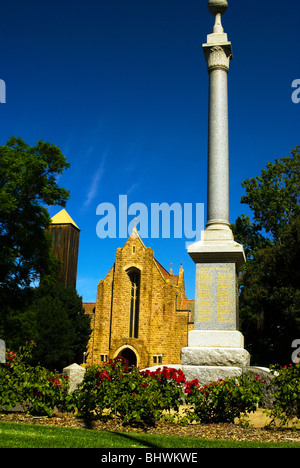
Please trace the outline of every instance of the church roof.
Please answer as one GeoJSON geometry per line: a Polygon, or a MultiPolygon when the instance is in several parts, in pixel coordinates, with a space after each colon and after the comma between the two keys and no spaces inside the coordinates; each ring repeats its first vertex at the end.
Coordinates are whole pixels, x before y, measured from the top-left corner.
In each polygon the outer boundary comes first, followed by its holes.
{"type": "Polygon", "coordinates": [[[71,224],[79,230],[80,230],[79,228],[70,216],[65,209],[62,209],[62,210],[52,217],[51,220],[52,224],[71,224]]]}
{"type": "Polygon", "coordinates": [[[164,278],[169,280],[171,284],[178,285],[178,281],[179,277],[180,276],[171,274],[154,258],[154,262],[155,262],[159,270],[164,278]]]}
{"type": "Polygon", "coordinates": [[[158,267],[164,278],[169,278],[171,276],[167,270],[154,258],[155,261],[158,267]]]}

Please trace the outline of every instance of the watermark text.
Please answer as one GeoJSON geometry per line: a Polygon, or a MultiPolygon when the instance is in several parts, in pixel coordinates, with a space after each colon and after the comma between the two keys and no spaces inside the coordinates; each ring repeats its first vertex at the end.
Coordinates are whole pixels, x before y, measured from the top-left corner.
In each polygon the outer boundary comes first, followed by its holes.
{"type": "Polygon", "coordinates": [[[0,103],[6,103],[6,84],[4,80],[0,79],[0,103]]]}
{"type": "Polygon", "coordinates": [[[293,363],[298,364],[300,361],[300,339],[295,339],[292,343],[292,348],[296,348],[295,351],[293,351],[291,358],[293,363]]]}
{"type": "Polygon", "coordinates": [[[137,202],[128,205],[127,195],[119,195],[118,207],[111,203],[105,202],[98,205],[96,210],[96,214],[101,217],[97,224],[96,229],[97,236],[102,239],[108,238],[126,238],[131,235],[135,224],[140,238],[184,238],[187,240],[186,244],[200,240],[201,232],[204,228],[204,203],[184,203],[174,202],[171,204],[165,202],[159,203],[151,203],[149,208],[145,203],[137,202]]]}
{"type": "Polygon", "coordinates": [[[297,104],[300,103],[300,79],[294,79],[292,83],[292,88],[296,88],[292,93],[291,98],[293,103],[297,104]]]}

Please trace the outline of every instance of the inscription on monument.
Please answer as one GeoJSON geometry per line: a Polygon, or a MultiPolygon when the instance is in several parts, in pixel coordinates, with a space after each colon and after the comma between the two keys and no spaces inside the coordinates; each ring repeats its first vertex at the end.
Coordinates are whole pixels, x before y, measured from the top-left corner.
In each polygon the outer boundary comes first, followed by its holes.
{"type": "Polygon", "coordinates": [[[231,309],[231,305],[232,299],[231,294],[231,290],[230,286],[232,281],[235,281],[232,277],[232,272],[228,268],[224,267],[217,267],[217,292],[218,296],[217,303],[217,318],[219,322],[232,322],[231,309]]]}
{"type": "Polygon", "coordinates": [[[196,292],[197,314],[195,318],[195,329],[236,329],[237,296],[235,287],[236,279],[235,264],[219,263],[217,264],[197,264],[196,283],[196,292]]]}
{"type": "Polygon", "coordinates": [[[213,295],[213,279],[214,267],[206,267],[201,270],[201,274],[199,274],[198,281],[198,294],[201,299],[201,308],[198,309],[198,322],[210,322],[213,317],[214,304],[213,295]]]}

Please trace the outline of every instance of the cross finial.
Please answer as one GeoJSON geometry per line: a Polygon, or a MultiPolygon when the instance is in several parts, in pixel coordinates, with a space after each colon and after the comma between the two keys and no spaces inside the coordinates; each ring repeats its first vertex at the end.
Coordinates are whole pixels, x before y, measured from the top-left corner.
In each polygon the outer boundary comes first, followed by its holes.
{"type": "Polygon", "coordinates": [[[132,232],[130,237],[135,238],[137,238],[139,235],[137,229],[137,219],[135,216],[134,221],[134,226],[132,230],[132,232]]]}

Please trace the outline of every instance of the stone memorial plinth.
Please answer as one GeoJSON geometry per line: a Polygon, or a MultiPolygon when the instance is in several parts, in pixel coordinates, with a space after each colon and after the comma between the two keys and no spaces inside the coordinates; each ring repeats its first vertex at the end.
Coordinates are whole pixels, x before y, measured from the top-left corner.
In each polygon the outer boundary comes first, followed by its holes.
{"type": "Polygon", "coordinates": [[[188,346],[182,349],[181,358],[182,369],[188,380],[196,378],[204,385],[212,381],[233,376],[238,376],[242,374],[242,369],[250,366],[250,355],[244,348],[244,337],[238,330],[239,323],[238,300],[238,268],[246,261],[242,246],[235,242],[231,231],[228,226],[218,230],[209,227],[201,234],[201,241],[189,246],[188,252],[196,264],[195,310],[194,319],[194,330],[189,331],[188,346]]]}

